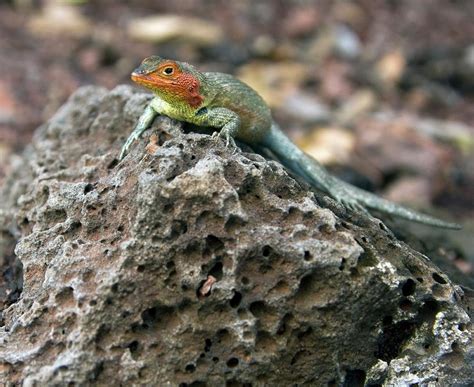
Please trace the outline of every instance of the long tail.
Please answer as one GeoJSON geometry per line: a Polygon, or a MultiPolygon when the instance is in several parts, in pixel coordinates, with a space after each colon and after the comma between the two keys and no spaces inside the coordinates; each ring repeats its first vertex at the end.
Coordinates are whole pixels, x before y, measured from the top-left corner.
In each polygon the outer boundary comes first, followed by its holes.
{"type": "Polygon", "coordinates": [[[460,229],[463,227],[457,223],[447,222],[439,219],[416,211],[390,201],[382,198],[376,195],[353,186],[343,181],[338,179],[340,184],[342,184],[352,190],[352,192],[359,202],[363,203],[366,207],[390,214],[412,221],[442,228],[453,229],[460,229]]]}
{"type": "Polygon", "coordinates": [[[426,224],[432,226],[451,229],[461,229],[459,224],[447,222],[418,212],[384,199],[373,194],[353,186],[333,176],[319,163],[314,159],[302,151],[280,130],[278,126],[274,123],[270,132],[264,139],[262,143],[274,153],[282,163],[286,167],[306,180],[315,187],[340,200],[341,196],[334,193],[346,194],[351,200],[368,208],[376,210],[412,221],[426,224]]]}

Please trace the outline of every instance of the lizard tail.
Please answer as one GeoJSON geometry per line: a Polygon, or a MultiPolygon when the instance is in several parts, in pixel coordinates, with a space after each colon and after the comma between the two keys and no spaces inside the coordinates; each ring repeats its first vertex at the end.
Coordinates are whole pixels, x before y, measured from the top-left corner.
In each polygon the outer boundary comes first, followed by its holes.
{"type": "Polygon", "coordinates": [[[353,194],[359,202],[363,204],[368,208],[374,209],[389,214],[415,222],[421,223],[436,227],[451,229],[460,229],[463,227],[457,223],[447,222],[442,220],[416,211],[382,198],[376,195],[353,186],[339,179],[340,183],[351,190],[353,194]]]}
{"type": "Polygon", "coordinates": [[[263,140],[263,145],[271,150],[281,162],[286,167],[309,182],[314,187],[327,193],[332,196],[334,192],[338,191],[342,193],[347,193],[350,199],[363,206],[371,209],[376,210],[412,221],[442,228],[453,229],[461,229],[459,224],[447,222],[415,211],[377,196],[373,194],[353,186],[331,175],[321,164],[298,148],[280,129],[276,123],[273,123],[271,130],[263,140]]]}

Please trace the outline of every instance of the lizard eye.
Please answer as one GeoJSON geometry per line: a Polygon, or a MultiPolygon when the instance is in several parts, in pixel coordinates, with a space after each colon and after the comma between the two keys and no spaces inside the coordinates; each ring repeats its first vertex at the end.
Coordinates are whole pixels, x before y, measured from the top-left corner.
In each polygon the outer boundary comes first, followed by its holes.
{"type": "Polygon", "coordinates": [[[165,68],[164,68],[163,72],[165,75],[169,75],[173,74],[173,70],[174,71],[172,67],[167,67],[165,68]]]}

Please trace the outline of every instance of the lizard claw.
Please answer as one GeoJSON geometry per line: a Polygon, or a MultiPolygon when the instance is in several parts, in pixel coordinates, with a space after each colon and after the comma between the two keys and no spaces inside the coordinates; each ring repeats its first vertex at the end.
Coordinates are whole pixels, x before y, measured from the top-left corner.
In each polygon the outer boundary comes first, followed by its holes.
{"type": "Polygon", "coordinates": [[[215,132],[211,135],[212,139],[217,140],[220,138],[224,139],[226,148],[232,147],[234,152],[236,151],[237,146],[232,136],[225,130],[221,130],[220,132],[215,132]]]}

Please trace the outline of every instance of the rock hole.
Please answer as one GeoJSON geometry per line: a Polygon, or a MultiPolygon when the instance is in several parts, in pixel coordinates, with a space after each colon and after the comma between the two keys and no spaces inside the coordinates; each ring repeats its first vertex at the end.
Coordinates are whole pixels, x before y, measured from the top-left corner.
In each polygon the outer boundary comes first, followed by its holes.
{"type": "Polygon", "coordinates": [[[309,327],[304,330],[298,333],[297,336],[298,340],[301,342],[305,342],[304,339],[311,335],[313,331],[312,327],[309,327]]]}
{"type": "Polygon", "coordinates": [[[265,257],[269,257],[272,251],[272,249],[269,245],[265,245],[262,250],[262,255],[265,257]]]}
{"type": "Polygon", "coordinates": [[[124,226],[123,225],[119,225],[117,229],[118,232],[123,232],[124,230],[124,226]]]}
{"type": "Polygon", "coordinates": [[[72,287],[68,286],[63,288],[56,294],[55,298],[56,302],[61,303],[63,303],[73,299],[74,295],[73,296],[74,291],[72,287]]]}
{"type": "Polygon", "coordinates": [[[307,350],[300,350],[294,355],[290,362],[290,365],[294,365],[297,363],[301,364],[306,362],[310,354],[311,353],[307,350]]]}
{"type": "Polygon", "coordinates": [[[233,357],[231,358],[226,362],[228,363],[226,363],[229,368],[233,368],[237,366],[239,364],[239,360],[237,358],[233,357]]]}
{"type": "Polygon", "coordinates": [[[138,265],[136,270],[138,271],[136,272],[144,272],[145,270],[145,265],[138,265]]]}
{"type": "Polygon", "coordinates": [[[248,285],[250,282],[250,280],[246,277],[245,276],[241,278],[241,283],[244,285],[248,285]]]}
{"type": "Polygon", "coordinates": [[[433,299],[427,299],[421,307],[419,311],[420,317],[421,318],[426,321],[426,320],[430,320],[434,319],[436,315],[439,311],[440,307],[437,301],[433,299]]]}
{"type": "Polygon", "coordinates": [[[219,362],[219,358],[218,357],[214,357],[213,356],[212,361],[215,363],[219,362]]]}
{"type": "Polygon", "coordinates": [[[189,373],[193,373],[194,372],[196,368],[194,364],[190,363],[185,366],[185,371],[189,373]]]}
{"type": "Polygon", "coordinates": [[[204,350],[205,352],[209,352],[212,346],[212,341],[210,339],[206,339],[205,342],[204,350]]]}
{"type": "Polygon", "coordinates": [[[401,300],[399,304],[400,309],[405,310],[403,311],[408,311],[412,308],[413,304],[412,303],[409,299],[405,298],[401,300]]]}
{"type": "Polygon", "coordinates": [[[433,280],[440,284],[447,284],[447,282],[442,276],[435,272],[435,273],[432,274],[432,278],[435,279],[433,280]]]}
{"type": "Polygon", "coordinates": [[[280,323],[280,324],[278,328],[276,333],[281,336],[282,335],[286,332],[286,324],[284,320],[280,323]]]}
{"type": "Polygon", "coordinates": [[[246,222],[240,217],[234,215],[230,215],[225,224],[224,227],[227,232],[233,232],[238,229],[245,225],[246,222]]]}
{"type": "Polygon", "coordinates": [[[273,269],[272,265],[264,263],[265,264],[260,265],[259,268],[259,273],[264,274],[269,272],[273,270],[273,269]]]}
{"type": "Polygon", "coordinates": [[[206,243],[210,250],[215,251],[223,248],[224,247],[224,243],[217,237],[211,234],[206,237],[206,243]]]}
{"type": "Polygon", "coordinates": [[[252,302],[249,307],[250,312],[256,317],[260,317],[264,314],[265,314],[266,305],[265,304],[263,301],[254,301],[256,302],[252,302]]]}
{"type": "Polygon", "coordinates": [[[119,160],[115,158],[108,164],[107,168],[110,169],[112,169],[116,167],[118,165],[119,161],[119,160]]]}
{"type": "Polygon", "coordinates": [[[385,316],[382,321],[383,328],[384,327],[386,327],[392,324],[393,320],[392,316],[388,315],[390,316],[385,316]]]}
{"type": "Polygon", "coordinates": [[[128,344],[127,346],[129,349],[132,355],[136,353],[139,347],[139,342],[135,340],[128,344]]]}
{"type": "Polygon", "coordinates": [[[216,278],[218,281],[222,279],[223,277],[223,266],[222,262],[216,262],[214,266],[211,269],[208,274],[216,278]]]}
{"type": "Polygon", "coordinates": [[[242,294],[239,292],[234,290],[234,292],[233,296],[229,302],[231,307],[234,308],[238,307],[240,305],[242,298],[242,294]]]}
{"type": "Polygon", "coordinates": [[[82,228],[82,223],[79,221],[73,221],[70,225],[67,231],[67,232],[71,234],[78,233],[76,232],[82,228]]]}
{"type": "Polygon", "coordinates": [[[143,322],[142,327],[146,329],[154,326],[161,321],[165,317],[169,317],[173,311],[173,308],[165,306],[160,307],[156,306],[156,307],[149,308],[142,312],[141,317],[143,322]]]}
{"type": "Polygon", "coordinates": [[[87,194],[95,189],[93,184],[88,183],[84,188],[84,195],[88,195],[87,194]]]}
{"type": "Polygon", "coordinates": [[[342,271],[344,270],[346,262],[346,260],[347,259],[343,258],[342,257],[341,262],[339,266],[339,270],[342,271]]]}
{"type": "Polygon", "coordinates": [[[416,279],[419,283],[423,283],[424,280],[422,279],[424,278],[418,277],[416,279]]]}
{"type": "Polygon", "coordinates": [[[315,275],[311,274],[304,276],[300,281],[300,282],[297,293],[297,298],[302,299],[303,299],[307,298],[310,294],[314,292],[317,287],[315,275]]]}
{"type": "Polygon", "coordinates": [[[51,221],[55,223],[60,223],[64,222],[67,218],[67,214],[65,210],[61,209],[55,209],[57,210],[52,210],[48,212],[48,216],[49,216],[51,221]]]}
{"type": "Polygon", "coordinates": [[[356,370],[348,370],[346,373],[344,380],[343,386],[346,387],[359,387],[359,386],[363,387],[365,384],[366,376],[366,372],[362,370],[354,369],[356,370]]]}
{"type": "Polygon", "coordinates": [[[106,325],[107,324],[102,324],[97,331],[94,341],[98,344],[107,336],[110,331],[110,326],[106,325]]]}
{"type": "Polygon", "coordinates": [[[178,174],[172,174],[172,175],[166,178],[166,182],[170,183],[171,182],[175,179],[178,174]]]}
{"type": "Polygon", "coordinates": [[[402,294],[406,297],[414,294],[416,287],[416,282],[411,279],[409,279],[403,284],[402,289],[402,294]]]}
{"type": "Polygon", "coordinates": [[[378,343],[378,348],[376,352],[376,357],[389,363],[390,361],[398,356],[404,343],[411,337],[416,327],[415,321],[404,320],[384,327],[382,334],[379,338],[378,343]]]}
{"type": "Polygon", "coordinates": [[[309,261],[313,258],[311,253],[309,253],[311,252],[307,250],[305,251],[304,252],[304,259],[305,261],[309,261]]]}
{"type": "Polygon", "coordinates": [[[174,220],[172,223],[170,237],[172,239],[174,239],[186,233],[188,229],[187,225],[184,221],[178,220],[174,220]]]}

